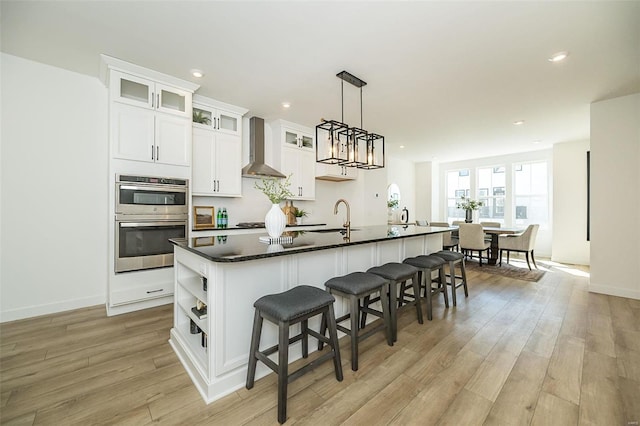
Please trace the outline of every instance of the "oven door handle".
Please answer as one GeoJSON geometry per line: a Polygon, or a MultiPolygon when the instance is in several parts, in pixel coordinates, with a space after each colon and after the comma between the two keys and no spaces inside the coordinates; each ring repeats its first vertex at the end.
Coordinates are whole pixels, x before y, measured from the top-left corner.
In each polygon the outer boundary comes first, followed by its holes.
{"type": "Polygon", "coordinates": [[[184,187],[174,188],[170,187],[144,186],[120,185],[119,187],[120,189],[135,190],[156,191],[163,192],[167,192],[186,193],[186,188],[184,187]]]}
{"type": "Polygon", "coordinates": [[[172,221],[150,222],[125,222],[121,221],[119,224],[120,227],[126,228],[141,227],[164,226],[184,226],[186,221],[172,221]]]}

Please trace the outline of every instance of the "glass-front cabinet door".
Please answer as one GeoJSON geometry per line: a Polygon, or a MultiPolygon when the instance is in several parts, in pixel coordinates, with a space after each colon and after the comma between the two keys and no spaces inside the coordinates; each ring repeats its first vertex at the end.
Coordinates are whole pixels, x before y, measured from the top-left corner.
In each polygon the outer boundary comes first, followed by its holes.
{"type": "Polygon", "coordinates": [[[283,139],[286,146],[292,146],[309,150],[314,149],[313,136],[297,131],[285,129],[284,132],[284,137],[283,139]]]}
{"type": "Polygon", "coordinates": [[[154,84],[152,81],[123,73],[111,71],[111,92],[112,100],[141,107],[153,108],[151,103],[155,101],[153,92],[154,88],[154,84]]]}
{"type": "Polygon", "coordinates": [[[200,127],[218,131],[218,132],[233,135],[240,136],[242,124],[241,119],[242,115],[231,112],[206,106],[207,105],[194,104],[193,109],[193,122],[196,127],[200,127]]]}
{"type": "Polygon", "coordinates": [[[191,97],[191,93],[169,86],[157,83],[153,81],[132,75],[115,71],[111,72],[111,95],[113,101],[169,113],[182,116],[189,116],[190,112],[191,97]]]}

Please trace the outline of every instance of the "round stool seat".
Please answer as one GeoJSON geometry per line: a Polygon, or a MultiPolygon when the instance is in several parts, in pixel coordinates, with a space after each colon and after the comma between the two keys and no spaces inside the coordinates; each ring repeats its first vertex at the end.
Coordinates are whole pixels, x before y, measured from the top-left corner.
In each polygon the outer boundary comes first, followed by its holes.
{"type": "Polygon", "coordinates": [[[413,266],[408,264],[398,263],[388,263],[381,266],[371,268],[367,270],[368,273],[372,273],[391,280],[397,281],[405,279],[408,277],[410,277],[419,272],[417,268],[413,266]]]}
{"type": "Polygon", "coordinates": [[[441,258],[445,260],[446,261],[454,261],[461,260],[465,257],[462,253],[445,250],[441,250],[441,251],[431,254],[433,255],[441,258]]]}
{"type": "Polygon", "coordinates": [[[332,278],[325,283],[326,288],[333,289],[349,295],[356,295],[369,294],[379,289],[384,285],[388,283],[388,280],[376,274],[363,272],[355,272],[344,276],[336,277],[332,278]]]}
{"type": "Polygon", "coordinates": [[[429,255],[421,255],[419,256],[413,257],[405,259],[403,262],[404,263],[414,266],[418,268],[431,269],[437,268],[446,263],[446,261],[441,257],[429,255]]]}
{"type": "Polygon", "coordinates": [[[323,290],[315,287],[304,285],[300,285],[282,293],[267,295],[260,298],[254,303],[254,307],[275,320],[284,321],[290,321],[326,306],[331,305],[335,300],[334,296],[323,290]]]}

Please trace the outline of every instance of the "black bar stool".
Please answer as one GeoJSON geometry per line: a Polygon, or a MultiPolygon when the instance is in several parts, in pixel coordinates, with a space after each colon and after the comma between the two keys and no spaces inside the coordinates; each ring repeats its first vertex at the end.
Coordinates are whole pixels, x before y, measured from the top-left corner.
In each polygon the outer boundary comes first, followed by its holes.
{"type": "MultiPolygon", "coordinates": [[[[440,257],[429,255],[421,255],[416,257],[406,258],[403,262],[419,269],[419,280],[424,295],[427,301],[427,316],[428,320],[432,320],[432,296],[442,292],[445,303],[445,307],[449,308],[449,303],[446,284],[446,278],[445,269],[446,261],[440,257]],[[432,278],[432,272],[436,270],[439,272],[437,280],[432,278]],[[435,288],[431,287],[434,281],[439,285],[435,288]]],[[[401,288],[399,305],[403,303],[406,296],[414,298],[413,294],[406,295],[406,286],[404,283],[401,288]]]]}
{"type": "Polygon", "coordinates": [[[261,361],[278,375],[278,421],[283,424],[286,420],[287,390],[288,384],[324,361],[333,358],[336,379],[341,382],[343,378],[333,303],[335,299],[332,295],[321,289],[304,285],[300,285],[282,293],[263,296],[254,303],[255,311],[253,329],[250,348],[246,387],[250,390],[254,384],[257,361],[261,361]],[[308,357],[308,334],[332,346],[330,351],[292,373],[288,375],[288,346],[302,339],[302,354],[304,359],[308,357]],[[277,344],[262,351],[259,350],[263,318],[279,325],[279,339],[277,344]],[[308,318],[321,314],[328,327],[330,338],[308,328],[308,318]],[[289,339],[289,326],[301,322],[301,333],[289,339]],[[278,360],[277,364],[267,356],[278,351],[278,360]]]}
{"type": "MultiPolygon", "coordinates": [[[[349,300],[350,312],[336,319],[337,329],[349,335],[351,346],[351,367],[353,371],[358,371],[358,343],[384,328],[388,345],[393,346],[391,331],[391,320],[387,293],[389,284],[388,280],[378,275],[362,272],[355,272],[343,276],[331,278],[325,284],[331,294],[347,298],[349,300]],[[363,311],[383,319],[382,324],[360,334],[359,320],[363,311]],[[360,300],[378,292],[381,296],[382,312],[360,304],[360,300]],[[343,327],[340,322],[350,319],[350,328],[343,327]]],[[[324,320],[320,331],[323,335],[326,328],[324,320]]],[[[323,342],[319,341],[319,349],[322,349],[323,342]]]]}
{"type": "Polygon", "coordinates": [[[451,287],[453,306],[457,306],[456,293],[456,289],[462,285],[464,289],[465,297],[468,297],[468,290],[465,265],[464,255],[460,253],[447,250],[442,250],[432,254],[443,259],[449,263],[449,268],[450,272],[448,275],[450,278],[448,283],[451,287]],[[461,275],[455,275],[455,264],[460,263],[461,275]]]}
{"type": "MultiPolygon", "coordinates": [[[[375,274],[387,279],[390,281],[389,288],[390,309],[392,330],[392,340],[397,342],[397,314],[398,304],[397,300],[398,288],[398,284],[402,284],[411,278],[414,292],[416,297],[413,303],[416,307],[418,322],[422,325],[423,319],[421,306],[420,287],[418,276],[419,270],[413,266],[401,263],[391,262],[380,266],[370,268],[367,272],[375,274]]],[[[378,300],[376,299],[371,299],[365,296],[365,307],[378,300]]],[[[362,316],[362,325],[366,320],[366,311],[362,316]]]]}

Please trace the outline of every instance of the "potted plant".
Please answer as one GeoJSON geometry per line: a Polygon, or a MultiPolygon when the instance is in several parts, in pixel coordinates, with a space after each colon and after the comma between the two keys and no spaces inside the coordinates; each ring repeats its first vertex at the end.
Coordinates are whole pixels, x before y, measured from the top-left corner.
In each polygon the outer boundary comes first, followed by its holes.
{"type": "Polygon", "coordinates": [[[289,190],[291,174],[286,179],[274,178],[275,177],[264,178],[254,184],[255,188],[261,191],[268,197],[272,204],[271,208],[265,217],[265,227],[270,237],[275,238],[280,237],[286,226],[287,220],[285,215],[280,208],[279,204],[294,194],[289,190]]]}
{"type": "Polygon", "coordinates": [[[192,117],[192,121],[195,123],[209,125],[211,121],[209,117],[205,115],[204,111],[197,109],[193,109],[192,117]]]}
{"type": "Polygon", "coordinates": [[[472,223],[472,212],[475,210],[479,210],[479,208],[483,206],[483,202],[475,200],[462,196],[460,201],[456,203],[456,208],[465,210],[465,223],[472,223]]]}
{"type": "Polygon", "coordinates": [[[296,217],[296,224],[298,225],[302,225],[303,217],[306,217],[308,214],[305,210],[297,208],[296,208],[294,212],[294,216],[296,217]]]}

